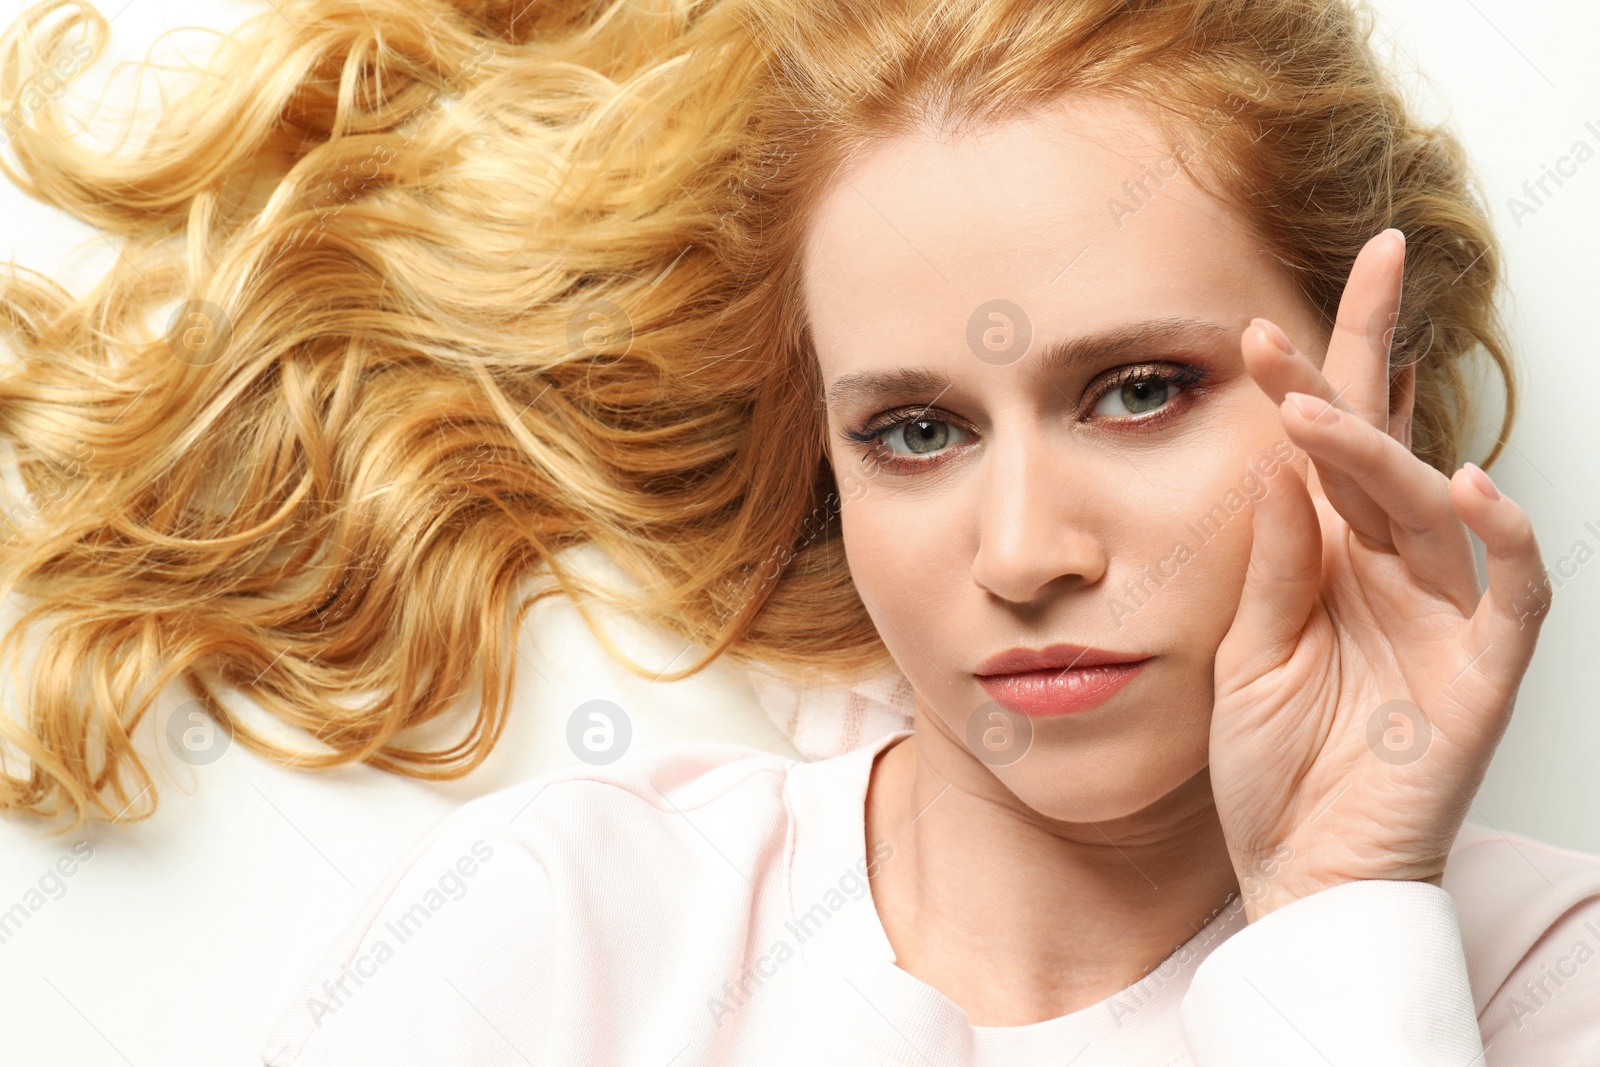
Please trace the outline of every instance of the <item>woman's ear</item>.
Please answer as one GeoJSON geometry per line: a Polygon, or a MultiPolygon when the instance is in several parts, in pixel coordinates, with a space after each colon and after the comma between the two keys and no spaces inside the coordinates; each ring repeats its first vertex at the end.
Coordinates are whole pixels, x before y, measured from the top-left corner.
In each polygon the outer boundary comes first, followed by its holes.
{"type": "Polygon", "coordinates": [[[1391,375],[1388,427],[1388,433],[1410,450],[1411,446],[1411,432],[1415,385],[1415,363],[1408,360],[1397,373],[1391,375]]]}

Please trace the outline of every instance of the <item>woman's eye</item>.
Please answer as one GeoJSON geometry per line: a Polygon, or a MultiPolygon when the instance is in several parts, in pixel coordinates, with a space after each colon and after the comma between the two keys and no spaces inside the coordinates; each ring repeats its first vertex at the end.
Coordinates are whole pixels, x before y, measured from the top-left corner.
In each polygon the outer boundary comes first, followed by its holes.
{"type": "Polygon", "coordinates": [[[1177,383],[1170,379],[1159,375],[1147,375],[1110,388],[1097,400],[1094,410],[1095,415],[1116,418],[1136,417],[1162,408],[1177,393],[1177,383]]]}
{"type": "Polygon", "coordinates": [[[919,419],[906,422],[894,427],[883,433],[882,438],[886,445],[897,437],[901,438],[905,447],[903,453],[893,449],[898,454],[906,454],[920,456],[940,451],[952,444],[959,444],[966,440],[965,430],[944,420],[919,419]]]}
{"type": "MultiPolygon", "coordinates": [[[[1204,387],[1209,372],[1198,366],[1178,364],[1166,369],[1153,365],[1124,367],[1096,398],[1090,415],[1119,432],[1152,433],[1178,419],[1191,407],[1188,401],[1173,403],[1192,386],[1204,387]]],[[[857,445],[879,469],[895,473],[923,472],[943,463],[946,455],[970,439],[968,431],[953,421],[925,417],[931,410],[925,407],[898,421],[888,414],[867,427],[842,431],[841,437],[857,445]]]]}

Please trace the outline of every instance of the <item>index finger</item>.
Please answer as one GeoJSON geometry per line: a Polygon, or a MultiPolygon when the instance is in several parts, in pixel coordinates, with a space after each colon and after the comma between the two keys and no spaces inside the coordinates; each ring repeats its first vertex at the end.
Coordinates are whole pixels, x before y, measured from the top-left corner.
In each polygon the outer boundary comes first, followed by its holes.
{"type": "Polygon", "coordinates": [[[1336,319],[1321,372],[1349,409],[1381,430],[1388,433],[1390,408],[1389,355],[1400,303],[1406,244],[1402,230],[1389,228],[1369,240],[1357,256],[1339,303],[1336,319]]]}
{"type": "MultiPolygon", "coordinates": [[[[1265,327],[1257,327],[1258,340],[1251,341],[1251,330],[1245,333],[1246,367],[1267,395],[1280,405],[1289,391],[1302,392],[1361,418],[1388,435],[1389,431],[1389,349],[1399,303],[1404,259],[1404,239],[1399,230],[1386,230],[1368,241],[1355,260],[1340,302],[1334,329],[1320,368],[1290,342],[1287,354],[1273,344],[1265,327]]],[[[1307,483],[1311,493],[1325,497],[1369,546],[1393,548],[1387,513],[1362,489],[1360,472],[1345,472],[1313,457],[1307,483]]],[[[1272,324],[1282,341],[1288,338],[1272,324]]]]}

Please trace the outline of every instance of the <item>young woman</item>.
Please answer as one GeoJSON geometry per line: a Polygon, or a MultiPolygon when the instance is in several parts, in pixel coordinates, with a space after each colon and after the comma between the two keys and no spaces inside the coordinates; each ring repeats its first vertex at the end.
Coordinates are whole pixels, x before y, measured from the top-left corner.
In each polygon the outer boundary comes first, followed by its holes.
{"type": "MultiPolygon", "coordinates": [[[[11,431],[54,418],[37,454],[93,427],[96,452],[153,432],[144,478],[99,485],[142,517],[97,540],[82,497],[77,556],[31,554],[10,573],[87,592],[91,560],[131,568],[159,543],[167,569],[141,609],[180,660],[225,662],[344,759],[434,775],[469,768],[499,733],[493,689],[469,739],[447,752],[409,751],[392,739],[441,711],[493,646],[511,580],[558,547],[593,540],[644,582],[638,610],[718,653],[844,679],[892,661],[914,692],[913,726],[816,763],[716,743],[645,746],[610,764],[551,774],[470,803],[412,850],[265,1041],[266,1064],[1560,1064],[1600,1058],[1600,902],[1600,859],[1462,828],[1529,661],[1550,594],[1528,516],[1459,455],[1465,361],[1480,347],[1510,372],[1493,304],[1500,261],[1456,143],[1410,118],[1346,5],[1319,0],[820,2],[740,0],[674,5],[287,4],[217,97],[189,104],[116,187],[78,160],[29,159],[41,173],[76,165],[78,207],[103,190],[105,218],[187,219],[192,282],[165,362],[95,363],[131,412],[115,430],[46,337],[102,355],[107,332],[65,315],[34,328],[30,381],[77,380],[81,394],[12,385],[11,431]],[[385,703],[352,709],[330,695],[394,665],[385,703]],[[332,550],[343,585],[295,583],[332,550]],[[1488,590],[1479,589],[1468,530],[1487,546],[1488,590]],[[489,446],[468,477],[454,466],[472,441],[489,446]]],[[[107,778],[60,760],[12,803],[96,805],[107,778]]],[[[123,726],[111,701],[31,741],[39,756],[123,726]]],[[[132,623],[102,608],[99,641],[132,623]]]]}

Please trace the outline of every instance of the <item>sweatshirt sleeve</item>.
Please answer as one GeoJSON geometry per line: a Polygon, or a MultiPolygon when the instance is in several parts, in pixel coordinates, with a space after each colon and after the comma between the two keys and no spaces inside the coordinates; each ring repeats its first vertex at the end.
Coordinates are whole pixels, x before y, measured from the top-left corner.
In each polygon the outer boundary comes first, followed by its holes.
{"type": "Polygon", "coordinates": [[[1218,945],[1198,967],[1180,1008],[1184,1038],[1195,1067],[1325,1067],[1330,1063],[1357,1063],[1370,1067],[1482,1067],[1484,1054],[1454,902],[1448,891],[1425,882],[1366,879],[1326,889],[1271,912],[1218,945]]]}
{"type": "Polygon", "coordinates": [[[548,878],[537,855],[479,803],[460,810],[413,847],[351,921],[264,1042],[261,1061],[269,1067],[377,1067],[516,1064],[539,1061],[549,1001],[548,878]]]}
{"type": "Polygon", "coordinates": [[[1483,1031],[1488,1047],[1488,1067],[1518,1067],[1524,1063],[1556,1066],[1600,1064],[1600,894],[1579,902],[1552,924],[1492,995],[1483,1014],[1483,1031]]]}

